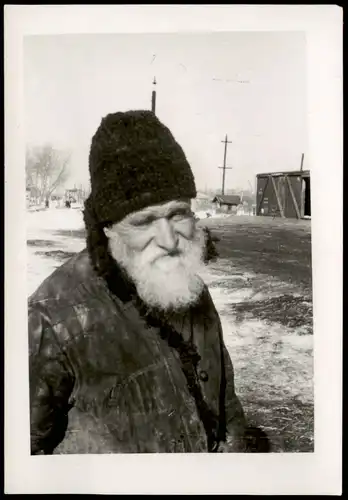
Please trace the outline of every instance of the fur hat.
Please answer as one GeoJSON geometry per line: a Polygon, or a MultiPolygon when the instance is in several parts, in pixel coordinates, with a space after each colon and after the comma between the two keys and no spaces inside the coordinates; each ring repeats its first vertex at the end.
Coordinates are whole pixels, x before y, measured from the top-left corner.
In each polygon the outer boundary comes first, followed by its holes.
{"type": "Polygon", "coordinates": [[[89,201],[92,206],[99,224],[108,224],[117,222],[130,213],[158,203],[162,203],[181,198],[195,198],[196,190],[193,174],[183,151],[167,127],[162,124],[153,112],[140,110],[110,114],[103,118],[100,125],[92,139],[89,158],[89,166],[91,182],[91,192],[89,201]]]}

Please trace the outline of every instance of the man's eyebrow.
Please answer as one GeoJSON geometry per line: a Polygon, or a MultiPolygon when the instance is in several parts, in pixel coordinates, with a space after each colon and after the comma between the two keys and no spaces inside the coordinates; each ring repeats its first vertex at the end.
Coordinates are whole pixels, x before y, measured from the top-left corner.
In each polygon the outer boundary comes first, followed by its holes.
{"type": "Polygon", "coordinates": [[[182,204],[177,204],[173,206],[167,208],[166,213],[166,215],[169,215],[178,212],[182,213],[187,212],[191,212],[191,207],[186,203],[180,203],[182,204]]]}
{"type": "Polygon", "coordinates": [[[143,221],[149,218],[149,219],[159,217],[165,217],[177,211],[191,211],[190,205],[186,202],[177,202],[170,204],[166,207],[161,206],[161,207],[157,206],[149,207],[138,212],[133,213],[128,216],[128,223],[135,223],[143,221]]]}
{"type": "Polygon", "coordinates": [[[149,218],[155,217],[159,214],[155,212],[156,211],[146,209],[146,211],[142,211],[137,213],[131,214],[127,218],[129,223],[137,222],[145,220],[149,218]]]}
{"type": "Polygon", "coordinates": [[[179,209],[177,210],[184,209],[191,209],[191,208],[190,204],[184,201],[179,201],[172,203],[166,207],[166,210],[169,211],[179,209]]]}

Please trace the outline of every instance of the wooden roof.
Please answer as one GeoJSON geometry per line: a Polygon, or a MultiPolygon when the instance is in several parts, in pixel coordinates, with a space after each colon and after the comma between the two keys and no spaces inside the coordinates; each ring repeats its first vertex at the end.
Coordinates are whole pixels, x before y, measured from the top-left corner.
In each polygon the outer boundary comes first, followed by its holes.
{"type": "Polygon", "coordinates": [[[231,205],[239,205],[240,203],[241,197],[238,195],[216,195],[212,201],[214,203],[219,202],[220,204],[231,205]]]}
{"type": "Polygon", "coordinates": [[[284,175],[293,176],[301,176],[301,175],[306,177],[310,176],[310,172],[309,170],[305,170],[301,171],[302,170],[297,170],[295,171],[286,171],[272,172],[256,174],[258,175],[255,177],[275,176],[273,177],[280,176],[286,176],[284,175]]]}

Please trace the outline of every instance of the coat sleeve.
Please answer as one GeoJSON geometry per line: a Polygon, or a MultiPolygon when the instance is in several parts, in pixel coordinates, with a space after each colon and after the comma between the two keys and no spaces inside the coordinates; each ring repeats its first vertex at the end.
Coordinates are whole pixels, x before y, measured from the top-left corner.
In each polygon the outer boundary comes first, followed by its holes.
{"type": "Polygon", "coordinates": [[[247,425],[245,415],[240,401],[236,393],[235,386],[234,370],[231,358],[224,342],[223,333],[220,317],[216,309],[208,288],[206,288],[206,293],[207,303],[205,301],[206,311],[210,311],[209,314],[211,324],[211,328],[215,331],[215,338],[218,338],[218,345],[217,347],[220,351],[221,366],[222,370],[221,375],[221,384],[222,394],[220,394],[220,411],[224,413],[224,417],[226,430],[226,443],[220,444],[220,448],[224,448],[223,451],[236,452],[245,452],[245,432],[247,425]]]}
{"type": "Polygon", "coordinates": [[[31,455],[42,454],[52,454],[55,447],[63,440],[68,422],[69,400],[74,384],[74,377],[64,352],[60,347],[48,314],[40,304],[29,305],[28,312],[29,354],[30,415],[31,449],[31,455]]]}
{"type": "Polygon", "coordinates": [[[224,343],[222,343],[224,355],[224,360],[226,379],[226,397],[225,401],[226,415],[226,427],[227,431],[226,438],[226,442],[220,444],[219,452],[237,452],[248,453],[252,452],[263,453],[267,453],[271,451],[271,444],[266,433],[260,427],[249,426],[241,404],[235,392],[234,383],[234,372],[232,362],[224,343]]]}
{"type": "Polygon", "coordinates": [[[245,439],[244,439],[246,427],[246,418],[240,401],[235,391],[234,374],[234,370],[231,358],[222,338],[222,343],[223,363],[224,367],[226,384],[225,395],[226,432],[227,431],[226,437],[227,451],[236,452],[245,452],[245,439]]]}

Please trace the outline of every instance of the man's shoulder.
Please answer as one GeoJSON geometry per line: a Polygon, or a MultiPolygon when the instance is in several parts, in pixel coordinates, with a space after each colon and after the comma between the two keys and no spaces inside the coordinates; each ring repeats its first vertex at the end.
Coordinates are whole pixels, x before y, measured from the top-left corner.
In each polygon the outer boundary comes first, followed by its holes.
{"type": "Polygon", "coordinates": [[[61,346],[79,338],[80,334],[84,331],[95,332],[104,327],[104,322],[110,318],[115,319],[120,317],[118,313],[120,308],[107,291],[107,287],[103,280],[94,270],[87,252],[84,251],[70,259],[51,274],[28,299],[28,314],[29,336],[32,349],[36,349],[40,342],[42,331],[54,332],[54,336],[61,346]]]}
{"type": "Polygon", "coordinates": [[[198,302],[194,308],[196,314],[203,314],[205,317],[210,316],[214,318],[216,318],[218,315],[215,305],[209,290],[208,286],[205,284],[204,286],[198,302]]]}
{"type": "Polygon", "coordinates": [[[93,277],[93,271],[87,251],[85,250],[77,254],[53,271],[39,286],[33,294],[29,297],[28,301],[29,307],[33,307],[39,304],[45,304],[50,305],[57,303],[72,302],[80,285],[93,277]]]}

